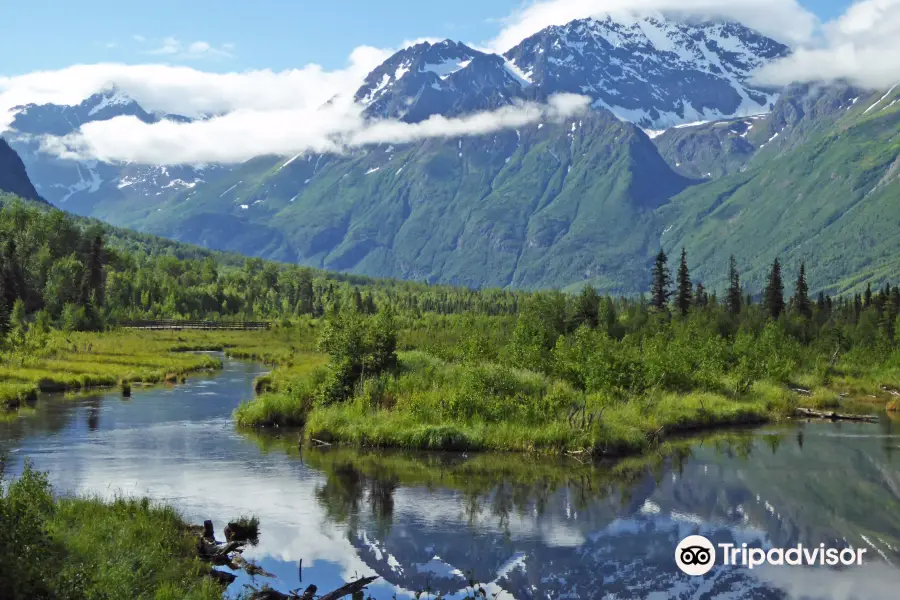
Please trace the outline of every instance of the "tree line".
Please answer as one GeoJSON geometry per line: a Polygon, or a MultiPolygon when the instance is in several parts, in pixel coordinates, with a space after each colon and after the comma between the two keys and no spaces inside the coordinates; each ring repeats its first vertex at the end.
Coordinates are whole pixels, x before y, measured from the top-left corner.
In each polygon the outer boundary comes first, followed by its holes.
{"type": "Polygon", "coordinates": [[[0,332],[5,333],[27,321],[67,329],[101,329],[125,320],[168,318],[227,320],[288,320],[300,316],[322,317],[331,310],[352,306],[358,312],[375,315],[383,305],[413,317],[430,313],[442,315],[465,313],[487,315],[515,314],[524,293],[500,290],[478,290],[330,273],[316,269],[210,252],[148,236],[116,229],[95,221],[72,217],[59,210],[49,210],[14,200],[5,203],[0,211],[0,332]]]}

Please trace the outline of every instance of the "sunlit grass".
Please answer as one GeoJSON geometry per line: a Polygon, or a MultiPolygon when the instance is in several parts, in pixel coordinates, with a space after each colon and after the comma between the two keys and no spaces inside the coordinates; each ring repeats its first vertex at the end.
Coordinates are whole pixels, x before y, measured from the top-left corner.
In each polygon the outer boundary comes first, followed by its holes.
{"type": "Polygon", "coordinates": [[[45,477],[27,467],[21,478],[0,485],[0,540],[5,540],[0,553],[8,570],[0,587],[0,597],[12,590],[12,598],[121,598],[154,600],[169,599],[213,600],[222,598],[222,588],[203,575],[210,569],[197,558],[196,542],[181,517],[174,509],[142,499],[118,498],[110,502],[94,498],[54,497],[45,477]]]}

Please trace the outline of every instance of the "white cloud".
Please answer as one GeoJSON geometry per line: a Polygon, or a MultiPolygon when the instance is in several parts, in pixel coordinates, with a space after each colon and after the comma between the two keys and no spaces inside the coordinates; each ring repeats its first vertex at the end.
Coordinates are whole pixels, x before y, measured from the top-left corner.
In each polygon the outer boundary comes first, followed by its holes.
{"type": "Polygon", "coordinates": [[[364,46],[354,49],[344,70],[326,71],[314,63],[298,69],[275,72],[269,70],[223,73],[211,73],[184,66],[150,65],[129,65],[114,63],[79,65],[53,71],[41,71],[14,77],[0,77],[0,132],[8,126],[14,115],[10,112],[13,107],[31,103],[77,104],[92,94],[115,86],[132,97],[147,110],[196,116],[207,114],[219,114],[237,110],[272,110],[317,108],[338,94],[353,94],[368,73],[389,55],[390,51],[364,46]]]}
{"type": "Polygon", "coordinates": [[[781,85],[797,81],[828,81],[843,79],[864,87],[877,88],[888,88],[900,81],[900,0],[862,0],[852,5],[843,16],[824,25],[825,41],[817,47],[801,48],[788,57],[764,67],[756,76],[760,81],[781,85]]]}
{"type": "Polygon", "coordinates": [[[139,43],[142,43],[146,41],[146,38],[142,35],[139,34],[135,34],[131,36],[133,40],[139,43]]]}
{"type": "Polygon", "coordinates": [[[807,43],[815,33],[818,23],[814,15],[799,5],[798,0],[539,0],[505,18],[505,26],[498,36],[485,45],[497,52],[504,52],[531,35],[551,25],[563,25],[575,19],[621,13],[632,14],[663,13],[682,18],[724,18],[738,21],[764,34],[789,44],[807,43]]]}
{"type": "Polygon", "coordinates": [[[63,138],[49,137],[44,140],[43,149],[65,158],[80,159],[90,158],[109,162],[122,161],[157,164],[179,164],[205,162],[234,163],[267,154],[286,155],[307,152],[340,152],[346,149],[376,143],[405,143],[424,139],[478,135],[546,120],[557,120],[576,115],[587,110],[590,100],[586,97],[564,94],[551,97],[548,104],[523,103],[453,119],[437,116],[415,125],[394,121],[367,121],[362,118],[361,108],[345,99],[315,108],[267,110],[241,109],[219,117],[191,123],[166,122],[147,124],[133,117],[119,117],[111,120],[87,123],[76,133],[63,138]]]}
{"type": "Polygon", "coordinates": [[[195,41],[186,45],[176,38],[169,37],[162,40],[161,45],[151,50],[146,51],[147,54],[154,55],[169,56],[174,58],[187,60],[209,58],[224,58],[231,57],[231,51],[233,48],[233,44],[224,44],[220,47],[216,47],[205,41],[195,41]]]}

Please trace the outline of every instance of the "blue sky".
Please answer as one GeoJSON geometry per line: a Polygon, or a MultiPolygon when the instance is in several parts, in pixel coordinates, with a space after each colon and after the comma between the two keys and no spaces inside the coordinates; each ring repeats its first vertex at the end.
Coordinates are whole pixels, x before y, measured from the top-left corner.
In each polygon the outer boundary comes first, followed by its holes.
{"type": "MultiPolygon", "coordinates": [[[[168,0],[138,3],[115,0],[42,0],[15,3],[15,10],[9,10],[10,0],[0,0],[0,52],[4,56],[1,75],[19,75],[38,70],[56,69],[75,64],[104,62],[188,64],[211,72],[269,68],[277,71],[316,62],[329,70],[343,67],[352,48],[362,45],[389,48],[418,37],[448,37],[472,43],[491,39],[502,28],[502,19],[523,5],[522,0],[453,0],[449,2],[414,0],[334,0],[330,1],[296,0],[168,0]]],[[[844,13],[851,0],[800,0],[802,4],[825,21],[844,13]]]]}

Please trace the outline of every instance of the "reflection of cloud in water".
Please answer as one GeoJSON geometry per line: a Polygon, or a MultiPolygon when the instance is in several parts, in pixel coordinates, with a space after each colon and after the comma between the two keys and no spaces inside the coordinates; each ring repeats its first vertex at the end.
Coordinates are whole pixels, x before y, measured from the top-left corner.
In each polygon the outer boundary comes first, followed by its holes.
{"type": "Polygon", "coordinates": [[[657,480],[648,475],[632,483],[629,498],[593,493],[576,484],[542,491],[540,504],[526,487],[510,484],[472,496],[453,489],[404,486],[396,480],[378,485],[371,476],[347,471],[326,476],[277,450],[263,455],[256,445],[236,434],[230,413],[241,397],[250,394],[255,371],[230,368],[217,379],[191,379],[187,385],[139,392],[129,405],[107,395],[99,406],[99,430],[89,431],[82,408],[64,428],[31,435],[20,454],[28,454],[60,490],[104,495],[146,495],[175,504],[193,522],[212,517],[220,533],[227,518],[254,514],[261,519],[260,545],[245,554],[281,577],[280,589],[297,586],[296,563],[303,558],[304,584],[315,583],[323,590],[360,575],[380,574],[386,578],[370,588],[376,598],[409,598],[406,589],[431,580],[460,599],[463,574],[476,569],[490,595],[507,589],[520,599],[609,597],[628,598],[784,598],[776,586],[800,597],[835,599],[894,597],[900,575],[887,566],[874,564],[839,572],[825,570],[717,568],[705,578],[688,578],[675,570],[672,552],[679,539],[697,531],[715,540],[768,544],[847,537],[854,533],[879,531],[888,541],[870,536],[872,542],[888,548],[896,533],[888,494],[897,471],[870,448],[863,455],[874,462],[855,460],[843,466],[840,490],[867,474],[879,487],[855,486],[856,491],[871,489],[864,518],[844,511],[831,518],[824,483],[834,480],[787,468],[793,464],[833,472],[840,457],[827,456],[809,434],[806,453],[786,444],[745,464],[705,450],[684,465],[684,474],[662,472],[657,480]],[[794,488],[797,471],[808,477],[794,488]]]}
{"type": "Polygon", "coordinates": [[[857,567],[848,567],[842,570],[833,570],[822,568],[764,566],[754,569],[754,573],[762,580],[787,592],[791,597],[821,600],[868,600],[896,598],[900,597],[900,572],[886,563],[874,562],[857,567]]]}

